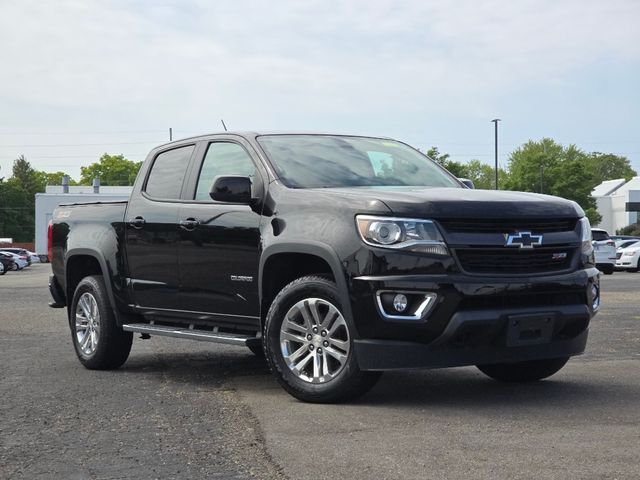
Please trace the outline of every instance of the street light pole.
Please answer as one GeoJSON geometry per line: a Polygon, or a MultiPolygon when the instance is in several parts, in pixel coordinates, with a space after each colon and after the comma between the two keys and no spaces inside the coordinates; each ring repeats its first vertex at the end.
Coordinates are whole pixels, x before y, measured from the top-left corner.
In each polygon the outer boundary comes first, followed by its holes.
{"type": "Polygon", "coordinates": [[[498,165],[498,122],[502,120],[498,118],[491,120],[491,122],[494,123],[495,129],[495,189],[497,190],[499,189],[498,178],[499,174],[498,165]]]}

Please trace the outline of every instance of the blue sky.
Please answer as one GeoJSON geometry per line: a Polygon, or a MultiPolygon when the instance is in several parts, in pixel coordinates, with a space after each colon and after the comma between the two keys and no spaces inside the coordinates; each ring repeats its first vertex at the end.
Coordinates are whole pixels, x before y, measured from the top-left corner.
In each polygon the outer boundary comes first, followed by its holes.
{"type": "Polygon", "coordinates": [[[473,158],[493,162],[493,118],[500,117],[500,162],[506,164],[510,150],[528,140],[549,136],[565,144],[574,143],[585,150],[625,154],[640,171],[640,1],[406,1],[206,2],[61,1],[53,2],[0,2],[0,176],[9,176],[12,160],[23,153],[38,170],[65,170],[77,178],[80,166],[96,161],[102,152],[119,153],[140,161],[151,147],[168,139],[168,127],[174,128],[174,138],[220,130],[220,117],[231,128],[241,130],[308,130],[393,136],[424,149],[435,146],[462,163],[473,158]]]}

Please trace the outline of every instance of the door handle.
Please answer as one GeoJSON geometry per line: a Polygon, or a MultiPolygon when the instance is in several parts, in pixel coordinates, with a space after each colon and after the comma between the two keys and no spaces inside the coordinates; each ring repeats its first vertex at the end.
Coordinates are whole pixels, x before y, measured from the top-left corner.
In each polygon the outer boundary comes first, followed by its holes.
{"type": "Polygon", "coordinates": [[[129,220],[129,225],[134,228],[139,229],[143,228],[143,227],[145,223],[145,219],[140,216],[138,216],[134,218],[129,220]]]}
{"type": "Polygon", "coordinates": [[[194,230],[200,223],[201,222],[197,219],[193,218],[187,218],[187,219],[180,221],[180,227],[185,230],[190,231],[194,230]]]}

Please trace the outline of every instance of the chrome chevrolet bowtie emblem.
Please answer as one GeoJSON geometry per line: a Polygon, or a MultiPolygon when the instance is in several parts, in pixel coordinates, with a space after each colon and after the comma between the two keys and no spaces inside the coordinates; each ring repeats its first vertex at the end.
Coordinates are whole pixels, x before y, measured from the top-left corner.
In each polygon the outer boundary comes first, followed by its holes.
{"type": "Polygon", "coordinates": [[[530,232],[518,232],[520,233],[505,235],[507,247],[518,247],[524,249],[530,249],[536,246],[542,245],[543,239],[543,235],[534,235],[530,232]]]}

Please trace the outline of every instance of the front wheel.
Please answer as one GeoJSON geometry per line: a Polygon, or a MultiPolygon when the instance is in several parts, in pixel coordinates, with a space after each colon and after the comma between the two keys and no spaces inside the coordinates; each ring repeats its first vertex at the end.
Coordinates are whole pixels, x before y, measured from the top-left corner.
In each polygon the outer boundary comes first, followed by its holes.
{"type": "Polygon", "coordinates": [[[380,372],[364,372],[359,369],[353,348],[354,328],[351,321],[344,316],[337,288],[334,282],[322,276],[305,276],[290,283],[275,298],[268,312],[265,325],[266,356],[274,375],[286,391],[299,400],[316,403],[331,403],[351,400],[363,394],[373,387],[380,376],[380,372]]]}
{"type": "Polygon", "coordinates": [[[478,365],[477,368],[489,377],[502,382],[517,383],[531,382],[543,379],[553,375],[563,368],[570,358],[568,356],[559,358],[535,360],[511,363],[506,363],[483,365],[478,365]]]}
{"type": "Polygon", "coordinates": [[[131,350],[133,334],[122,330],[116,323],[114,314],[111,308],[102,276],[89,276],[81,280],[76,289],[73,298],[70,311],[70,324],[73,343],[79,360],[88,369],[106,370],[119,368],[127,359],[131,350]]]}

